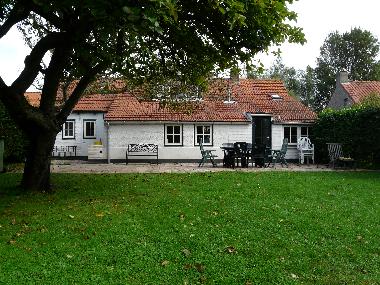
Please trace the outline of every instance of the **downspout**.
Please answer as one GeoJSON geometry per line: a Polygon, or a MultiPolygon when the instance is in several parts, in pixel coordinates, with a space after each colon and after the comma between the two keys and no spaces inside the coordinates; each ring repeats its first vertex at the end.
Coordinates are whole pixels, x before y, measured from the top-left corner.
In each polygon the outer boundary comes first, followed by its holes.
{"type": "Polygon", "coordinates": [[[106,147],[107,159],[107,163],[110,164],[110,144],[109,129],[109,124],[110,123],[106,122],[106,139],[107,137],[106,147]]]}
{"type": "Polygon", "coordinates": [[[255,129],[254,119],[251,113],[245,113],[246,118],[251,122],[252,126],[252,149],[255,144],[255,131],[256,127],[255,129]]]}

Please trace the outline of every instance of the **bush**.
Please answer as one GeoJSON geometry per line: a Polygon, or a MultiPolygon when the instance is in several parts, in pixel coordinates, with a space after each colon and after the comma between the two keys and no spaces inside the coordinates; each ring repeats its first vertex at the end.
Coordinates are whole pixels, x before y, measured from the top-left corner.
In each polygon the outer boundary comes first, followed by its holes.
{"type": "Polygon", "coordinates": [[[342,143],[345,156],[349,155],[357,160],[358,164],[363,167],[376,168],[380,166],[380,106],[373,104],[363,104],[356,107],[339,110],[334,110],[328,109],[320,113],[314,128],[316,151],[317,159],[321,162],[328,162],[328,153],[326,143],[342,143]]]}
{"type": "Polygon", "coordinates": [[[23,162],[25,157],[25,150],[27,146],[27,141],[25,136],[22,132],[10,117],[7,111],[2,103],[0,101],[0,138],[4,139],[5,148],[4,153],[4,162],[23,162]]]}

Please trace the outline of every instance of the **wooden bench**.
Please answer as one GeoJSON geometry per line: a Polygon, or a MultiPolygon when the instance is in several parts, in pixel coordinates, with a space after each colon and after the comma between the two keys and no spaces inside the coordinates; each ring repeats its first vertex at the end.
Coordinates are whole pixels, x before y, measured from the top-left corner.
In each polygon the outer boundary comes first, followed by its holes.
{"type": "Polygon", "coordinates": [[[148,157],[146,156],[152,157],[156,157],[156,162],[158,165],[158,145],[152,144],[128,144],[128,147],[126,153],[126,164],[128,164],[128,162],[129,158],[133,156],[136,157],[148,157]]]}
{"type": "Polygon", "coordinates": [[[72,157],[77,155],[77,146],[54,146],[52,153],[52,156],[55,157],[72,157]]]}

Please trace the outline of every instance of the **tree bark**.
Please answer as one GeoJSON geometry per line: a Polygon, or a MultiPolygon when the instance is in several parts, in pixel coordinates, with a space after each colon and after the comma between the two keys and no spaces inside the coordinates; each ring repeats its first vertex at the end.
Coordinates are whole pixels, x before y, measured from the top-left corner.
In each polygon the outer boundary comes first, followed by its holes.
{"type": "Polygon", "coordinates": [[[39,133],[31,138],[29,135],[30,142],[29,140],[30,145],[27,153],[23,176],[21,184],[22,188],[27,191],[50,192],[51,190],[50,175],[51,155],[54,145],[57,133],[55,132],[46,132],[44,133],[39,133]]]}

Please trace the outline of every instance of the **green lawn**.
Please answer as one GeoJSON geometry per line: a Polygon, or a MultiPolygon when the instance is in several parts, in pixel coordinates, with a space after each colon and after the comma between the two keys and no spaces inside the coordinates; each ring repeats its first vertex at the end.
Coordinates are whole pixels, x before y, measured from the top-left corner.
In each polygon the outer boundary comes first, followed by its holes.
{"type": "Polygon", "coordinates": [[[376,172],[341,172],[299,173],[293,172],[223,173],[162,174],[125,174],[105,175],[83,174],[54,174],[53,179],[56,191],[52,194],[19,194],[16,187],[21,176],[17,174],[0,174],[0,284],[368,284],[380,284],[380,174],[376,172]]]}

